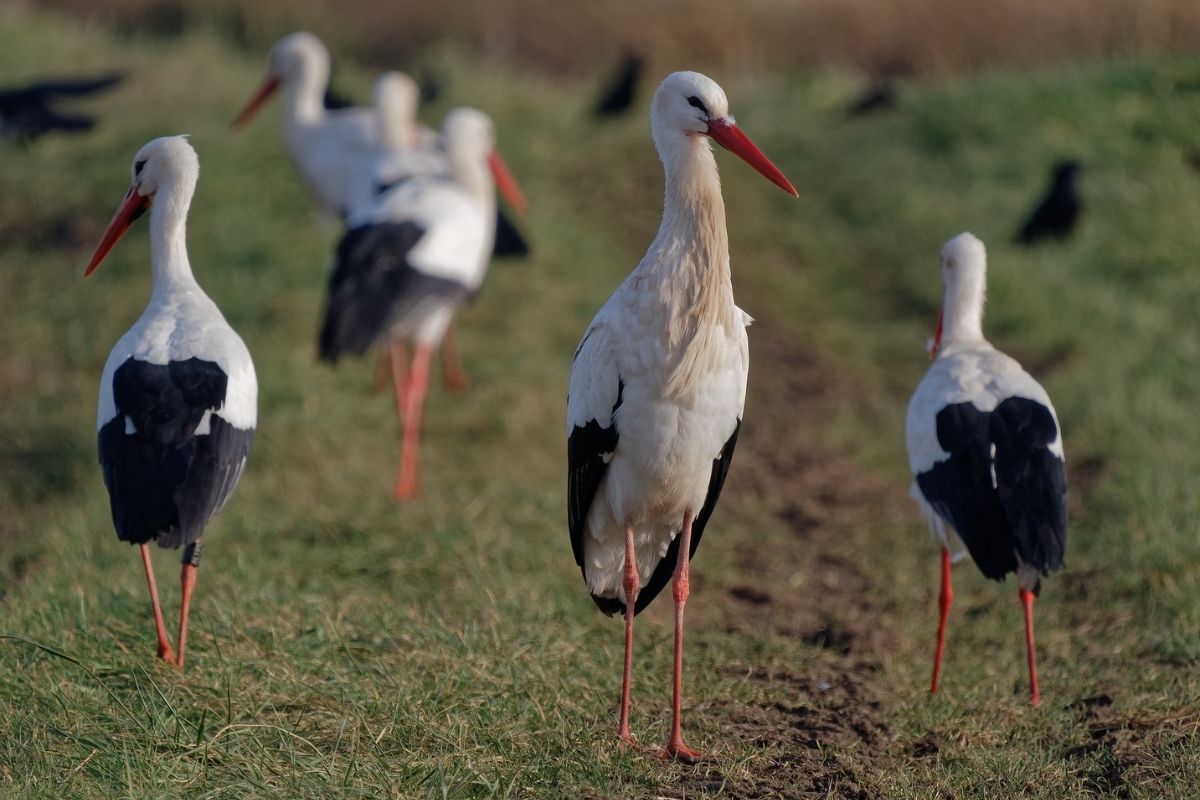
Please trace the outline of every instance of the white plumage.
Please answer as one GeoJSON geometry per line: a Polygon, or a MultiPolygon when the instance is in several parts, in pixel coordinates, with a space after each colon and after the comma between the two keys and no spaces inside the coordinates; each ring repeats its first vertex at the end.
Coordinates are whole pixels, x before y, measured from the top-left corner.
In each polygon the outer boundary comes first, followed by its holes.
{"type": "Polygon", "coordinates": [[[430,352],[442,342],[456,313],[477,293],[485,276],[493,246],[496,221],[496,187],[520,208],[524,199],[494,149],[495,133],[489,117],[473,109],[459,108],[446,115],[443,138],[449,174],[406,175],[349,217],[347,232],[339,243],[319,343],[320,357],[335,362],[344,352],[362,356],[373,345],[390,345],[393,375],[405,430],[400,473],[393,493],[400,500],[416,494],[416,448],[430,352]],[[411,368],[407,366],[403,342],[412,342],[418,347],[411,368]]]}
{"type": "Polygon", "coordinates": [[[702,363],[690,364],[687,383],[668,389],[684,367],[682,354],[672,347],[667,327],[668,317],[683,310],[642,307],[670,277],[652,267],[662,262],[650,260],[651,268],[636,270],[594,318],[572,367],[568,397],[568,434],[596,419],[615,426],[620,443],[608,460],[608,469],[587,514],[583,571],[591,594],[624,602],[622,582],[625,555],[624,524],[631,522],[635,532],[635,554],[641,588],[645,586],[681,528],[685,510],[697,514],[704,505],[714,464],[742,418],[749,363],[748,343],[745,328],[751,319],[733,305],[732,288],[727,278],[719,302],[730,307],[737,320],[732,326],[701,322],[713,328],[697,357],[702,363]],[[614,413],[619,388],[622,401],[614,413]]]}
{"type": "Polygon", "coordinates": [[[938,691],[947,617],[953,596],[950,584],[951,564],[968,552],[985,576],[999,580],[1015,572],[1025,613],[1032,703],[1039,702],[1033,643],[1032,603],[1042,577],[1062,567],[1067,529],[1067,483],[1063,443],[1057,416],[1046,390],[1013,359],[995,349],[983,336],[982,322],[986,285],[986,253],[982,242],[967,232],[950,240],[943,249],[940,268],[944,297],[933,347],[934,362],[915,391],[908,408],[906,430],[908,457],[914,480],[911,494],[943,548],[940,617],[931,692],[938,691]]]}
{"type": "Polygon", "coordinates": [[[234,124],[245,124],[277,89],[282,89],[283,99],[282,129],[285,146],[296,169],[314,201],[322,211],[342,220],[354,209],[356,184],[371,169],[383,146],[377,109],[371,108],[325,109],[324,102],[330,71],[330,56],[323,43],[311,33],[296,32],[278,41],[270,50],[267,76],[262,86],[239,115],[234,124]]]}
{"type": "Polygon", "coordinates": [[[688,592],[688,563],[716,504],[732,456],[744,406],[749,360],[746,328],[751,319],[734,304],[723,200],[710,138],[739,155],[770,180],[794,195],[794,188],[734,124],[723,89],[706,77],[692,71],[670,74],[656,92],[651,111],[652,135],[667,177],[661,228],[643,259],[594,318],[577,349],[569,381],[567,416],[568,452],[568,519],[573,551],[594,600],[605,613],[625,612],[626,642],[619,736],[632,739],[628,724],[633,618],[674,577],[676,640],[672,730],[663,755],[692,761],[699,755],[684,744],[681,737],[682,615],[688,592]]]}
{"type": "Polygon", "coordinates": [[[184,666],[188,613],[205,525],[226,505],[246,465],[256,424],[257,385],[253,363],[246,346],[194,279],[186,251],[186,218],[200,169],[197,156],[183,136],[159,138],[145,145],[135,156],[131,187],[94,253],[86,274],[95,269],[135,219],[149,207],[153,289],[147,309],[110,352],[101,378],[97,415],[99,456],[118,539],[140,545],[154,612],[159,656],[184,666]],[[183,589],[177,657],[166,635],[148,549],[151,540],[164,547],[184,548],[181,580],[183,589]]]}

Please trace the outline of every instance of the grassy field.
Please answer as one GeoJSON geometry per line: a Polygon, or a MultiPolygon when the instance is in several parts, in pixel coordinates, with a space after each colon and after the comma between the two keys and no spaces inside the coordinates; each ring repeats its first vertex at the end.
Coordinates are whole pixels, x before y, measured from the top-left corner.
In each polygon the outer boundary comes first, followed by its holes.
{"type": "MultiPolygon", "coordinates": [[[[317,223],[281,149],[273,110],[240,135],[227,125],[259,80],[264,60],[202,32],[168,40],[126,35],[6,6],[0,9],[0,73],[8,83],[45,72],[122,68],[130,79],[96,107],[105,120],[92,136],[0,145],[0,769],[3,797],[994,797],[1194,797],[1200,786],[1200,538],[1197,534],[1200,362],[1200,176],[1187,163],[1200,143],[1200,59],[1164,58],[1083,64],[1034,73],[993,72],[906,86],[898,110],[848,122],[840,111],[858,83],[834,71],[718,78],[741,124],[801,189],[796,202],[722,154],[738,303],[757,318],[745,429],[724,499],[694,564],[685,686],[686,734],[716,760],[684,768],[614,744],[622,626],[596,613],[571,558],[565,526],[564,393],[571,353],[587,321],[644,250],[658,223],[662,181],[643,115],[597,127],[586,116],[592,84],[532,75],[446,51],[451,96],[427,116],[435,122],[450,103],[476,104],[496,117],[502,150],[532,202],[525,226],[537,252],[529,262],[497,264],[459,335],[473,387],[464,397],[432,393],[423,443],[425,498],[403,506],[388,500],[397,451],[391,399],[371,396],[372,364],[316,365],[313,338],[334,231],[317,223]],[[146,225],[138,226],[91,279],[80,279],[86,259],[125,190],[133,152],[154,135],[189,132],[203,164],[188,237],[194,270],[255,354],[261,387],[259,432],[248,471],[227,510],[211,527],[196,597],[187,673],[158,664],[137,551],[115,541],[95,455],[95,390],[106,352],[138,315],[150,291],[146,225]],[[1059,407],[1073,479],[1068,571],[1047,581],[1038,608],[1043,708],[1027,707],[1016,585],[987,583],[970,564],[959,567],[942,694],[927,697],[938,553],[906,496],[903,405],[922,372],[938,299],[937,254],[944,239],[967,228],[991,245],[989,334],[1041,378],[1059,407]],[[1070,243],[1025,252],[1008,243],[1054,158],[1084,159],[1087,217],[1070,243]]],[[[662,600],[639,619],[632,726],[644,743],[664,738],[669,715],[670,609],[662,600]]],[[[177,608],[176,559],[159,553],[159,583],[170,615],[177,608]]],[[[346,63],[339,77],[365,98],[369,76],[346,63]]]]}

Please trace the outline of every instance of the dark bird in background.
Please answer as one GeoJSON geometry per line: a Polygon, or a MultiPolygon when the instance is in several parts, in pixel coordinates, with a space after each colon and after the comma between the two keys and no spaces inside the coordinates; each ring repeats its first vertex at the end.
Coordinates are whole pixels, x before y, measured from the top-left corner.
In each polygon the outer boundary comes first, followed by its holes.
{"type": "Polygon", "coordinates": [[[1057,163],[1054,168],[1049,187],[1044,196],[1023,223],[1016,237],[1017,242],[1026,246],[1032,246],[1046,239],[1065,239],[1073,234],[1082,208],[1082,202],[1078,188],[1078,177],[1082,170],[1081,163],[1071,158],[1057,163]]]}
{"type": "Polygon", "coordinates": [[[437,102],[445,94],[448,78],[442,71],[429,67],[424,67],[417,73],[417,81],[420,93],[419,98],[421,104],[425,105],[437,102]]]}
{"type": "Polygon", "coordinates": [[[846,118],[854,118],[879,111],[891,109],[897,105],[898,95],[897,87],[894,81],[885,79],[874,83],[846,107],[846,118]]]}
{"type": "Polygon", "coordinates": [[[63,98],[88,95],[110,88],[120,82],[123,76],[116,73],[96,78],[72,80],[47,81],[23,87],[0,89],[0,133],[29,140],[52,131],[77,133],[89,130],[95,125],[95,118],[87,115],[62,113],[53,107],[54,103],[63,98]]]}
{"type": "Polygon", "coordinates": [[[600,95],[594,112],[597,117],[617,117],[627,112],[635,102],[639,83],[644,64],[642,57],[635,53],[627,53],[607,87],[600,95]]]}

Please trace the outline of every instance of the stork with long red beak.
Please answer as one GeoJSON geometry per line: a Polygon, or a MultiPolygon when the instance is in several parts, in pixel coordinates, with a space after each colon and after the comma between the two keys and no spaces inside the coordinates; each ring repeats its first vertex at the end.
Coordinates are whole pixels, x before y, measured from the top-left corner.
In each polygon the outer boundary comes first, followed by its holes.
{"type": "Polygon", "coordinates": [[[942,547],[940,613],[930,693],[938,692],[947,620],[952,601],[951,564],[968,552],[985,576],[1000,581],[1012,572],[1017,575],[1019,599],[1024,613],[1031,704],[1040,704],[1034,644],[1033,603],[1041,578],[1063,567],[1067,528],[1067,481],[1062,436],[1048,392],[1013,359],[997,350],[983,337],[982,322],[986,285],[986,252],[982,241],[965,232],[947,242],[941,253],[942,305],[931,350],[934,361],[912,397],[907,411],[907,450],[914,481],[911,493],[942,547]]]}
{"type": "Polygon", "coordinates": [[[448,113],[442,131],[452,175],[416,175],[387,188],[375,201],[348,220],[348,230],[338,245],[319,342],[319,356],[333,363],[343,354],[362,355],[376,343],[390,347],[397,406],[403,432],[400,469],[392,495],[404,501],[418,494],[418,438],[432,352],[440,344],[457,312],[472,299],[484,280],[491,255],[495,225],[495,196],[497,189],[519,210],[526,204],[515,181],[495,150],[495,132],[490,118],[475,109],[460,108],[448,113]],[[416,345],[410,366],[403,345],[406,341],[416,345]]]}
{"type": "Polygon", "coordinates": [[[149,208],[153,289],[148,306],[130,330],[121,337],[107,359],[100,385],[97,420],[100,461],[118,539],[140,546],[156,627],[159,657],[184,667],[189,613],[205,526],[226,504],[245,467],[255,430],[257,387],[254,366],[246,346],[192,276],[185,243],[186,218],[199,173],[198,156],[183,136],[157,138],[140,149],[134,159],[132,184],[87,267],[85,277],[97,267],[133,222],[149,208]],[[148,546],[154,540],[163,548],[183,548],[181,576],[182,596],[177,650],[173,650],[165,629],[148,546]]]}
{"type": "Polygon", "coordinates": [[[243,127],[278,90],[283,93],[283,135],[286,148],[311,197],[323,211],[340,220],[352,212],[355,182],[378,153],[381,145],[375,109],[354,107],[330,111],[326,109],[323,100],[330,74],[330,56],[323,43],[311,33],[296,32],[278,41],[270,50],[267,75],[261,86],[234,121],[235,127],[243,127]]]}
{"type": "Polygon", "coordinates": [[[734,304],[724,206],[711,141],[739,156],[774,184],[795,197],[796,189],[734,123],[724,91],[709,78],[694,72],[675,72],[665,79],[654,96],[651,114],[652,136],[667,175],[662,224],[646,255],[594,318],[577,349],[570,375],[568,401],[568,521],[573,552],[595,604],[606,614],[623,613],[627,625],[618,736],[632,742],[629,715],[634,619],[670,581],[675,604],[675,647],[671,730],[661,757],[692,761],[702,757],[681,738],[681,708],[684,607],[689,594],[689,564],[716,504],[733,455],[743,411],[749,358],[746,328],[752,319],[734,304]]]}

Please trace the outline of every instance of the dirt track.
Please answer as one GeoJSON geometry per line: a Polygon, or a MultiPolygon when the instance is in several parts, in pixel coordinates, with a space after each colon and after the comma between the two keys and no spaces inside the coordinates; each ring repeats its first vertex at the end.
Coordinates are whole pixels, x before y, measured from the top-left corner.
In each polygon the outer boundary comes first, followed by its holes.
{"type": "Polygon", "coordinates": [[[812,795],[869,799],[882,796],[876,776],[879,764],[900,745],[881,718],[881,655],[888,646],[894,611],[880,607],[870,579],[847,555],[870,545],[864,540],[909,502],[902,488],[866,474],[845,457],[819,444],[821,429],[855,388],[851,381],[770,324],[756,323],[751,330],[752,357],[747,422],[725,492],[726,502],[755,504],[772,512],[792,534],[783,551],[773,548],[769,555],[751,539],[738,543],[733,566],[745,577],[717,599],[734,628],[762,637],[799,638],[828,651],[831,667],[826,675],[766,670],[752,664],[730,664],[725,669],[760,683],[762,700],[750,704],[718,703],[707,709],[732,738],[761,749],[769,763],[750,782],[729,779],[716,763],[680,770],[681,786],[662,791],[663,796],[684,796],[694,790],[722,786],[730,796],[792,798],[812,795]],[[803,592],[770,590],[790,584],[806,587],[803,592]]]}

